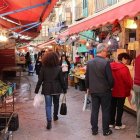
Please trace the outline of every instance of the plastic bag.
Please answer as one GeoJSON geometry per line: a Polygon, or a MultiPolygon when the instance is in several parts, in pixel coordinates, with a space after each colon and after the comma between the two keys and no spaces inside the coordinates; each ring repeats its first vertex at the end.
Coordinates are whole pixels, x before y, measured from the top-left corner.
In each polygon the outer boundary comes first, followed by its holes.
{"type": "Polygon", "coordinates": [[[92,109],[91,108],[91,99],[88,92],[87,92],[84,97],[84,104],[82,109],[83,111],[88,110],[92,109]]]}
{"type": "Polygon", "coordinates": [[[34,98],[33,105],[33,106],[37,108],[42,104],[44,103],[44,95],[40,94],[36,94],[34,98]]]}
{"type": "Polygon", "coordinates": [[[135,97],[135,93],[133,92],[130,94],[132,95],[131,100],[131,104],[135,105],[136,104],[135,97]]]}
{"type": "Polygon", "coordinates": [[[88,93],[86,93],[84,97],[84,104],[82,110],[85,111],[87,103],[87,101],[88,93]]]}

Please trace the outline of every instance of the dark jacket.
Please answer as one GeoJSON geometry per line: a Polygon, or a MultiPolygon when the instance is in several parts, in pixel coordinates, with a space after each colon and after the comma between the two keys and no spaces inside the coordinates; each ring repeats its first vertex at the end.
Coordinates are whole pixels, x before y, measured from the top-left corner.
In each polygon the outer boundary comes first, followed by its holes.
{"type": "Polygon", "coordinates": [[[128,97],[130,94],[130,90],[131,92],[133,82],[128,68],[127,66],[119,62],[113,62],[111,63],[110,63],[112,71],[112,72],[114,79],[114,85],[112,91],[112,96],[115,97],[128,97]]]}
{"type": "Polygon", "coordinates": [[[135,65],[134,78],[134,84],[138,85],[139,87],[140,85],[140,55],[138,55],[135,60],[135,65]]]}
{"type": "Polygon", "coordinates": [[[59,94],[63,92],[64,93],[66,93],[66,87],[62,74],[62,70],[60,66],[50,68],[43,66],[42,66],[39,76],[39,78],[35,89],[35,93],[38,93],[39,90],[41,85],[42,85],[42,91],[41,93],[45,95],[48,95],[59,94]]]}
{"type": "Polygon", "coordinates": [[[86,88],[90,90],[88,91],[91,93],[107,93],[111,92],[111,90],[113,86],[114,82],[110,66],[110,63],[108,61],[101,57],[97,56],[94,59],[89,61],[87,65],[86,74],[86,79],[85,84],[86,82],[86,88]]]}
{"type": "Polygon", "coordinates": [[[39,75],[40,69],[41,71],[42,62],[37,60],[35,66],[35,70],[37,75],[39,75]]]}

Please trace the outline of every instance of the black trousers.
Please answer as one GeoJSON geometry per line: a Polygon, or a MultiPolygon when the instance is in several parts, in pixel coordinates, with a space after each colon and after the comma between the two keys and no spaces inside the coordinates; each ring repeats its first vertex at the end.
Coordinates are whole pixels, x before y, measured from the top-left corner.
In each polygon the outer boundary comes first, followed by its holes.
{"type": "Polygon", "coordinates": [[[111,97],[111,93],[95,93],[91,94],[92,105],[91,116],[91,121],[92,131],[96,132],[97,130],[98,132],[98,119],[99,109],[101,105],[102,111],[102,121],[103,133],[104,133],[108,132],[109,128],[110,114],[111,97]]]}
{"type": "Polygon", "coordinates": [[[63,76],[66,87],[67,89],[68,87],[68,72],[63,72],[63,76]]]}
{"type": "Polygon", "coordinates": [[[119,97],[112,97],[111,103],[111,107],[110,120],[110,124],[112,125],[121,126],[122,124],[122,120],[123,110],[125,109],[123,109],[125,101],[125,97],[120,98],[122,97],[118,98],[119,97]]]}

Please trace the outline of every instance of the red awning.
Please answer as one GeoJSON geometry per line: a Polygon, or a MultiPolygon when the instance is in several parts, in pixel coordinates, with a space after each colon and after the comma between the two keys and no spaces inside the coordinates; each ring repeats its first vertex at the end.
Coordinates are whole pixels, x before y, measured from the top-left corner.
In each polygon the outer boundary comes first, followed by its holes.
{"type": "Polygon", "coordinates": [[[91,29],[100,27],[101,25],[105,25],[105,24],[114,22],[116,19],[121,20],[125,17],[127,16],[132,17],[139,13],[140,11],[140,5],[139,7],[140,1],[138,0],[134,0],[132,1],[127,3],[123,5],[106,12],[105,12],[102,14],[98,15],[94,15],[94,17],[87,18],[70,26],[69,27],[66,31],[60,34],[60,36],[63,36],[75,34],[83,31],[89,30],[91,29]]]}
{"type": "MultiPolygon", "coordinates": [[[[26,10],[20,12],[16,12],[11,14],[6,15],[5,17],[12,20],[21,25],[29,24],[35,22],[40,21],[42,22],[48,17],[54,6],[58,0],[51,0],[51,3],[46,6],[47,5],[38,6],[38,7],[36,6],[46,2],[48,0],[2,0],[0,3],[0,14],[4,14],[5,13],[10,12],[24,8],[31,7],[35,6],[36,7],[31,9],[29,8],[26,10]],[[43,9],[46,7],[46,10],[43,9]]],[[[12,28],[10,27],[13,26],[13,24],[14,23],[8,23],[11,25],[4,25],[4,27],[8,28],[12,28]]],[[[17,26],[18,25],[14,25],[15,26],[17,26]]],[[[30,30],[29,30],[29,31],[33,32],[30,30]]],[[[28,28],[27,26],[26,28],[28,28]]]]}

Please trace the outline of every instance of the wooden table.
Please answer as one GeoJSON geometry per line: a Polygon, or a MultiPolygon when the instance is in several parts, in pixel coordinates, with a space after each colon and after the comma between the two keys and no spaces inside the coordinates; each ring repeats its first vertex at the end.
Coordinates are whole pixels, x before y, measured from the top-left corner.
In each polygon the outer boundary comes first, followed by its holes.
{"type": "Polygon", "coordinates": [[[4,73],[9,72],[19,72],[19,81],[20,83],[22,69],[20,66],[11,66],[7,67],[4,67],[2,70],[2,77],[4,80],[4,73]]]}

